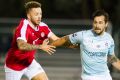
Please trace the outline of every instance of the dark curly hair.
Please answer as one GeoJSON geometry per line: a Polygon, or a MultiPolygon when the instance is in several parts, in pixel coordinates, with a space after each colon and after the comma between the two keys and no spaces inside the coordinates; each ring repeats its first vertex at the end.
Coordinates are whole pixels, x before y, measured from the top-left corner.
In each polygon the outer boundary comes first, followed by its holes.
{"type": "Polygon", "coordinates": [[[93,19],[97,16],[104,16],[105,18],[105,22],[109,21],[109,17],[108,13],[103,10],[98,10],[94,12],[92,17],[93,19]]]}

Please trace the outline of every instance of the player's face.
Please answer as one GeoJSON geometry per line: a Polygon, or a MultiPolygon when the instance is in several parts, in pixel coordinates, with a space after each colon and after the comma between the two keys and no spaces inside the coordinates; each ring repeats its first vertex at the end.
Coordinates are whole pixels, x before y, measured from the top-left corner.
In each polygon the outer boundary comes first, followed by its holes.
{"type": "Polygon", "coordinates": [[[105,17],[103,16],[96,16],[93,21],[93,28],[94,32],[98,34],[99,35],[103,34],[104,33],[107,26],[107,22],[105,22],[105,17]]]}
{"type": "Polygon", "coordinates": [[[36,26],[40,24],[42,16],[42,12],[41,8],[34,8],[30,9],[30,10],[27,15],[28,19],[32,22],[32,24],[36,26]]]}

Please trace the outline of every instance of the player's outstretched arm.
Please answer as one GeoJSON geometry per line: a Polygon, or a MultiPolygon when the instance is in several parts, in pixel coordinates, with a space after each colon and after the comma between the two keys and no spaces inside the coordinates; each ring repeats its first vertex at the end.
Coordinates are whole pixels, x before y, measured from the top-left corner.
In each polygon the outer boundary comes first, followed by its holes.
{"type": "Polygon", "coordinates": [[[114,55],[110,55],[109,57],[108,55],[108,60],[116,69],[120,70],[120,60],[114,55]]]}
{"type": "Polygon", "coordinates": [[[70,48],[75,48],[79,45],[73,45],[70,41],[68,36],[65,36],[61,37],[61,38],[56,40],[51,43],[50,44],[50,45],[55,46],[57,47],[62,46],[70,48]]]}
{"type": "Polygon", "coordinates": [[[52,42],[58,39],[59,39],[59,37],[55,35],[55,34],[51,32],[51,36],[48,38],[50,42],[52,42]]]}
{"type": "Polygon", "coordinates": [[[48,40],[44,40],[43,42],[44,43],[40,45],[36,45],[30,44],[24,41],[25,40],[18,39],[17,41],[17,45],[20,50],[28,51],[33,50],[40,49],[50,54],[50,55],[55,52],[55,48],[54,50],[55,46],[48,45],[49,41],[48,40]]]}

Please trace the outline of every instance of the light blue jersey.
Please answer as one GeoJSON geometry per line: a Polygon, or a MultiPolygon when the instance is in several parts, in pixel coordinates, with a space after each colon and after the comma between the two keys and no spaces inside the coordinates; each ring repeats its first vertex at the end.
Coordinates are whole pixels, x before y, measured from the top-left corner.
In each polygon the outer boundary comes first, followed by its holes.
{"type": "Polygon", "coordinates": [[[105,32],[104,34],[99,36],[94,33],[93,30],[86,30],[88,31],[83,31],[77,32],[73,34],[69,35],[69,40],[70,38],[71,43],[76,44],[80,44],[81,55],[82,71],[82,76],[87,76],[91,75],[89,76],[100,75],[109,74],[109,71],[107,65],[107,56],[109,55],[113,55],[114,53],[114,42],[111,36],[110,34],[109,36],[109,34],[105,32]]]}

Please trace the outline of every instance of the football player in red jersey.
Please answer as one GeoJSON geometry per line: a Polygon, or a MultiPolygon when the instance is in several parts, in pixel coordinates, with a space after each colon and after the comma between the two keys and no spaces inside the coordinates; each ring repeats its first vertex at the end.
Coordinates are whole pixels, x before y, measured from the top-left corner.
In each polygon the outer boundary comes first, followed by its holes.
{"type": "Polygon", "coordinates": [[[34,58],[35,53],[37,49],[40,49],[46,52],[51,55],[55,51],[54,46],[48,45],[49,41],[45,39],[48,39],[53,40],[53,41],[58,39],[58,38],[49,28],[45,23],[41,22],[42,15],[41,4],[35,1],[30,1],[25,4],[26,13],[27,17],[27,19],[22,19],[19,24],[15,31],[13,38],[12,44],[11,47],[8,52],[6,57],[5,66],[5,70],[6,80],[20,80],[23,75],[27,76],[29,80],[48,80],[48,78],[45,72],[42,68],[41,66],[34,58]]]}

